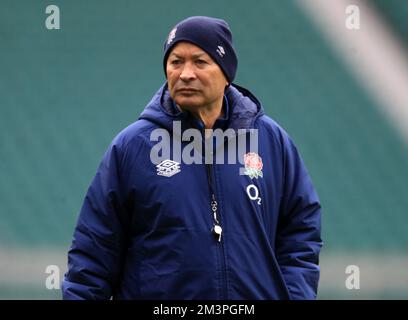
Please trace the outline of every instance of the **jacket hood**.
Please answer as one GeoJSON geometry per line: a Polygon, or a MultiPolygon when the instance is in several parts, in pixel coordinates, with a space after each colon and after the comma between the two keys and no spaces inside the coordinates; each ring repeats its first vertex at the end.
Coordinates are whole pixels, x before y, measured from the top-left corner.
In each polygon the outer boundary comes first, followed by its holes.
{"type": "MultiPolygon", "coordinates": [[[[257,118],[264,114],[263,107],[256,97],[248,90],[232,83],[226,90],[224,95],[230,108],[227,117],[227,127],[235,130],[242,129],[252,129],[257,118]]],[[[170,96],[167,81],[156,93],[140,115],[139,120],[144,119],[163,127],[171,132],[173,129],[173,121],[181,121],[183,130],[194,127],[194,121],[191,115],[187,112],[182,112],[176,107],[173,100],[170,96]]]]}

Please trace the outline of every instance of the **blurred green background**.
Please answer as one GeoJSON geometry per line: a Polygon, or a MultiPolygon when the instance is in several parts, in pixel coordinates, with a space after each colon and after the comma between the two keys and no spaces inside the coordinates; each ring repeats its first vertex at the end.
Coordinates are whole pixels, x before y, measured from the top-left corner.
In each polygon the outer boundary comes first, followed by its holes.
{"type": "MultiPolygon", "coordinates": [[[[323,238],[325,243],[321,257],[322,275],[318,299],[408,298],[408,285],[392,280],[393,274],[407,269],[408,223],[408,149],[406,140],[344,65],[337,52],[326,42],[319,29],[295,2],[263,0],[251,3],[245,0],[169,1],[109,1],[105,0],[61,1],[0,0],[0,299],[60,299],[60,290],[49,290],[45,287],[46,265],[58,265],[61,269],[61,279],[66,269],[66,256],[83,197],[107,146],[120,130],[137,119],[144,107],[165,79],[162,67],[162,48],[169,31],[179,21],[191,15],[207,15],[226,19],[232,29],[239,62],[236,83],[249,89],[261,100],[267,113],[287,130],[298,146],[314,181],[323,206],[323,238]],[[352,264],[361,265],[361,289],[349,291],[345,286],[345,267],[352,264]],[[47,30],[45,8],[52,3],[60,8],[60,30],[47,30]]],[[[375,0],[374,4],[404,44],[408,39],[408,2],[375,0]]]]}

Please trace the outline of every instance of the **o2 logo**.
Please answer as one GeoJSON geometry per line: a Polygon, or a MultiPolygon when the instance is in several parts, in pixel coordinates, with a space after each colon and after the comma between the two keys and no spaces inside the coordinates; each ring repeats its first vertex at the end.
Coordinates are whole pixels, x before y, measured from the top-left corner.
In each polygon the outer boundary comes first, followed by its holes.
{"type": "Polygon", "coordinates": [[[261,197],[259,197],[259,191],[257,187],[253,184],[251,184],[247,186],[246,191],[249,198],[254,201],[257,201],[258,205],[261,205],[261,197]]]}

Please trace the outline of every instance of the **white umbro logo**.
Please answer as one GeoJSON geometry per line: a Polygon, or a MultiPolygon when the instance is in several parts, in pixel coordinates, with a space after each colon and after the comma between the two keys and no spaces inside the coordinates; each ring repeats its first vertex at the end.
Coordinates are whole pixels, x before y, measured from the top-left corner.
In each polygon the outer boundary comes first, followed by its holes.
{"type": "Polygon", "coordinates": [[[163,176],[170,177],[180,172],[180,163],[168,159],[163,161],[160,164],[156,165],[157,169],[157,175],[163,176]]]}
{"type": "Polygon", "coordinates": [[[223,47],[222,46],[218,46],[218,49],[216,50],[218,54],[222,57],[225,55],[225,51],[223,47]]]}

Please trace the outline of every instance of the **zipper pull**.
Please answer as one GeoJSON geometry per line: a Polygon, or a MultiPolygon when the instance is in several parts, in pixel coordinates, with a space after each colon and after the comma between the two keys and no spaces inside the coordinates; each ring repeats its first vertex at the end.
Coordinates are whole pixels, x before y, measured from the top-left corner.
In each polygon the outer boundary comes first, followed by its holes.
{"type": "Polygon", "coordinates": [[[215,224],[212,231],[213,231],[214,234],[217,239],[218,236],[218,242],[221,242],[222,231],[222,227],[218,224],[215,224]]]}

